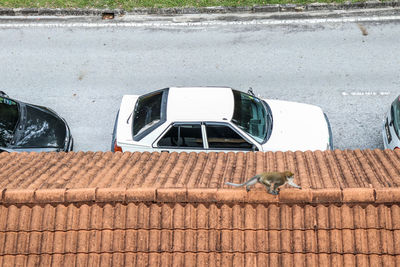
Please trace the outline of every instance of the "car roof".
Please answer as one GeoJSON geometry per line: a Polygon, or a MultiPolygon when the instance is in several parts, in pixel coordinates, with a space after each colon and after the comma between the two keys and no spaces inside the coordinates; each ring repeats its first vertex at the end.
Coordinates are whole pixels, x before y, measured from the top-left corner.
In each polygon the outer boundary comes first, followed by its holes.
{"type": "Polygon", "coordinates": [[[172,121],[220,121],[224,119],[231,120],[234,108],[234,99],[232,89],[228,87],[169,87],[167,110],[167,120],[172,121]]]}

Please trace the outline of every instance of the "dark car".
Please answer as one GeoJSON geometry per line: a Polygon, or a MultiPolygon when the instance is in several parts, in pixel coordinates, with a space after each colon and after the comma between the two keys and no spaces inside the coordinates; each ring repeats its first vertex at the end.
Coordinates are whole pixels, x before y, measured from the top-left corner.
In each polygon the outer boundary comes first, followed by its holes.
{"type": "Polygon", "coordinates": [[[24,151],[31,152],[72,151],[73,147],[73,139],[69,128],[65,120],[49,108],[26,103],[9,98],[4,92],[0,91],[0,152],[20,152],[24,151]]]}

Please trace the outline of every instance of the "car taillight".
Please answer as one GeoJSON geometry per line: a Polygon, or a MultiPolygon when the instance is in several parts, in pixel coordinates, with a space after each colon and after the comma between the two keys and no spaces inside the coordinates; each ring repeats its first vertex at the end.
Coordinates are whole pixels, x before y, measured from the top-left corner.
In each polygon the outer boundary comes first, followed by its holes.
{"type": "Polygon", "coordinates": [[[117,145],[117,140],[115,140],[114,143],[114,152],[119,152],[117,151],[122,152],[122,148],[121,147],[117,145]]]}

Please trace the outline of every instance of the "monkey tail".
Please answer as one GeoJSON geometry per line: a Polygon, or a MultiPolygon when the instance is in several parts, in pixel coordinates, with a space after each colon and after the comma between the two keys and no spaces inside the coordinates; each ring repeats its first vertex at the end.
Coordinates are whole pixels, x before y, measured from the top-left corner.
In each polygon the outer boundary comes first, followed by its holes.
{"type": "Polygon", "coordinates": [[[237,187],[245,186],[249,186],[253,185],[257,183],[259,179],[259,175],[257,175],[253,177],[247,181],[241,184],[237,184],[228,182],[225,183],[228,185],[229,185],[237,187]]]}
{"type": "Polygon", "coordinates": [[[244,186],[246,183],[239,184],[228,182],[225,183],[225,184],[233,186],[238,187],[244,186]]]}

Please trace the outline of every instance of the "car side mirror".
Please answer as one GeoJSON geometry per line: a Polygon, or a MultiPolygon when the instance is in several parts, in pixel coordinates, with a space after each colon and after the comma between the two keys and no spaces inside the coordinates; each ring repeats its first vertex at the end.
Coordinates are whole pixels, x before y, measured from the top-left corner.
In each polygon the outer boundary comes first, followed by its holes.
{"type": "Polygon", "coordinates": [[[254,96],[255,96],[255,95],[252,88],[250,87],[248,90],[248,94],[254,96]]]}

